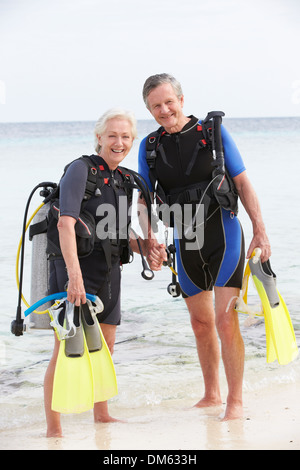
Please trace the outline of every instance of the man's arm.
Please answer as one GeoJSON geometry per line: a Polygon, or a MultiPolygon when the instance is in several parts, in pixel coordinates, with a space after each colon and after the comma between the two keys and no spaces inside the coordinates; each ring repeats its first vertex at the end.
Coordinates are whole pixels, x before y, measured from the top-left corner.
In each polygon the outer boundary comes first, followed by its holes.
{"type": "Polygon", "coordinates": [[[237,190],[241,201],[252,223],[253,231],[253,237],[247,253],[247,258],[251,258],[250,257],[255,248],[259,247],[262,251],[261,260],[263,262],[267,261],[271,255],[271,249],[268,237],[267,236],[257,195],[245,171],[233,178],[237,190]]]}

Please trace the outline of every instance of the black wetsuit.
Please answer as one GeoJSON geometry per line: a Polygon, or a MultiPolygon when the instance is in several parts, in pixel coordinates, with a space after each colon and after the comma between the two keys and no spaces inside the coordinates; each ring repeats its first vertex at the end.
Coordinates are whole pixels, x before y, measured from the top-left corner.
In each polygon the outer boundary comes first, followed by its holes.
{"type": "MultiPolygon", "coordinates": [[[[100,240],[96,237],[94,251],[89,255],[79,259],[86,293],[98,295],[104,304],[104,311],[98,316],[100,322],[115,325],[120,324],[121,315],[120,298],[120,284],[121,280],[119,251],[116,246],[111,258],[111,272],[108,274],[108,264],[100,240]]],[[[121,230],[126,232],[130,221],[128,213],[121,219],[124,226],[120,227],[119,210],[120,197],[127,197],[124,189],[117,187],[114,181],[124,181],[118,169],[111,171],[105,161],[98,155],[91,156],[94,163],[100,167],[105,183],[101,189],[101,195],[91,197],[84,208],[92,214],[96,221],[96,225],[105,220],[106,215],[103,210],[101,215],[97,215],[97,211],[100,205],[104,208],[106,203],[115,209],[116,219],[115,224],[118,234],[121,230]]],[[[68,168],[60,183],[60,215],[73,217],[78,220],[85,191],[88,171],[87,165],[81,160],[75,160],[68,168]]],[[[63,259],[55,259],[50,261],[50,293],[60,292],[64,290],[68,279],[65,263],[63,259]]]]}
{"type": "MultiPolygon", "coordinates": [[[[185,237],[175,237],[177,268],[179,281],[184,297],[195,295],[203,290],[210,290],[215,286],[241,287],[244,263],[244,241],[242,229],[238,218],[228,211],[220,207],[213,200],[209,207],[204,230],[204,242],[202,247],[189,249],[185,237]]],[[[179,188],[183,190],[188,186],[212,179],[212,154],[207,146],[199,149],[197,156],[193,163],[193,168],[189,168],[195,148],[200,139],[199,120],[192,115],[190,120],[184,127],[181,132],[170,134],[164,132],[159,141],[163,146],[165,158],[158,153],[155,165],[155,170],[159,183],[167,194],[179,188]]],[[[245,170],[244,164],[237,148],[229,134],[222,125],[222,137],[226,167],[231,177],[235,177],[245,170]]],[[[153,189],[149,176],[149,168],[146,158],[146,145],[149,135],[140,143],[139,158],[139,172],[147,181],[151,190],[153,189]]],[[[181,231],[183,235],[186,227],[182,224],[181,231]]]]}

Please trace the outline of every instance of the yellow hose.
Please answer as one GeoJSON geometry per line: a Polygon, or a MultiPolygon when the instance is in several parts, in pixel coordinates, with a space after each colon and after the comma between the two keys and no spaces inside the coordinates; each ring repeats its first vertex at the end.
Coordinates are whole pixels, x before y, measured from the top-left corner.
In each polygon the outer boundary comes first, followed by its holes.
{"type": "MultiPolygon", "coordinates": [[[[20,285],[19,282],[19,263],[20,253],[22,245],[22,239],[23,237],[21,236],[17,252],[16,263],[16,279],[18,290],[20,285]]],[[[45,203],[41,203],[40,205],[34,212],[27,223],[25,231],[25,234],[31,222],[35,216],[44,204],[45,203]]],[[[30,306],[23,295],[22,293],[21,297],[25,305],[29,308],[30,306]]],[[[36,310],[32,313],[43,314],[48,312],[48,310],[40,311],[39,311],[36,310]]]]}

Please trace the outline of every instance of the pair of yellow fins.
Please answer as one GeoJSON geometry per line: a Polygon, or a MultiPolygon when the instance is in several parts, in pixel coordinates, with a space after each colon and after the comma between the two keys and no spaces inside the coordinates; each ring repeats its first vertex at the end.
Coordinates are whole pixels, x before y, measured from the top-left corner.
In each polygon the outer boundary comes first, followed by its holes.
{"type": "MultiPolygon", "coordinates": [[[[72,325],[73,331],[72,336],[61,339],[54,377],[52,401],[52,410],[62,413],[81,413],[94,408],[94,403],[108,400],[118,393],[115,369],[108,347],[106,343],[96,316],[102,310],[96,308],[88,299],[86,304],[83,304],[79,307],[73,307],[73,321],[72,325]]],[[[65,316],[64,322],[64,326],[66,326],[67,316],[65,316]]],[[[98,299],[103,308],[102,302],[98,299]]]]}
{"type": "Polygon", "coordinates": [[[266,336],[266,342],[267,362],[272,364],[277,358],[279,365],[287,364],[293,361],[298,355],[298,349],[294,331],[289,312],[285,303],[276,286],[276,276],[272,270],[269,259],[266,263],[261,263],[260,258],[261,249],[256,249],[246,265],[243,282],[242,291],[235,308],[238,312],[251,314],[264,317],[266,336]],[[262,305],[262,311],[252,312],[247,303],[248,284],[250,276],[252,277],[262,305]]]}

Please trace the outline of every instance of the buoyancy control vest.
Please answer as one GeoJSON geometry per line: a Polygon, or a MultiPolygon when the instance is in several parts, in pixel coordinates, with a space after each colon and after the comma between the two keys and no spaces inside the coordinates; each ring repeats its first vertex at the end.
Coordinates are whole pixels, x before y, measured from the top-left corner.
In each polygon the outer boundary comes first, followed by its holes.
{"type": "MultiPolygon", "coordinates": [[[[21,336],[26,329],[22,315],[22,309],[21,305],[22,299],[29,308],[29,305],[22,294],[24,267],[25,239],[26,232],[29,226],[29,237],[35,247],[32,251],[31,285],[35,279],[34,285],[35,289],[31,289],[34,299],[30,299],[33,304],[46,295],[48,291],[49,273],[49,258],[55,249],[54,255],[61,256],[57,227],[57,216],[59,212],[59,206],[51,207],[59,203],[59,194],[60,186],[53,182],[45,181],[36,185],[30,193],[25,208],[22,229],[22,234],[18,250],[16,267],[18,291],[18,301],[15,320],[11,322],[11,332],[16,336],[21,336]],[[32,198],[39,188],[40,194],[44,199],[27,223],[28,212],[32,198]],[[50,227],[50,218],[52,218],[52,227],[50,227]]],[[[145,179],[135,171],[122,167],[118,167],[118,172],[121,176],[118,185],[123,188],[131,199],[133,189],[139,189],[146,203],[149,215],[151,218],[152,198],[145,179]]],[[[101,188],[107,183],[100,167],[92,161],[92,157],[82,156],[83,160],[88,167],[88,172],[83,201],[82,201],[80,217],[85,209],[86,203],[96,194],[101,192],[101,188]]],[[[50,329],[49,318],[46,310],[41,312],[32,311],[30,317],[34,316],[34,320],[30,324],[32,328],[50,329]]],[[[82,243],[81,238],[89,238],[91,231],[83,216],[77,227],[77,245],[82,243]],[[81,236],[82,230],[84,230],[84,237],[81,236]]],[[[138,238],[135,234],[141,255],[143,270],[141,274],[144,279],[149,280],[153,278],[153,273],[149,268],[143,256],[141,245],[138,238]]],[[[110,239],[106,239],[104,251],[108,267],[107,278],[109,283],[109,273],[112,253],[110,239]]],[[[125,263],[130,260],[131,254],[128,237],[123,243],[121,262],[125,263]]],[[[88,243],[83,242],[83,250],[80,256],[91,248],[89,240],[88,243]]],[[[87,214],[88,222],[93,223],[92,218],[87,214]]],[[[68,168],[69,164],[65,169],[64,174],[68,168]]]]}
{"type": "MultiPolygon", "coordinates": [[[[168,161],[161,139],[166,132],[163,127],[148,135],[146,142],[146,158],[149,169],[149,176],[154,192],[154,196],[159,207],[161,207],[165,204],[170,207],[174,204],[181,204],[179,205],[201,202],[204,206],[204,216],[206,220],[206,217],[211,203],[216,204],[229,211],[235,216],[238,212],[238,195],[234,183],[225,166],[224,157],[224,153],[221,135],[221,124],[224,113],[220,111],[209,112],[204,121],[198,121],[196,129],[199,134],[199,138],[193,151],[185,172],[184,177],[189,178],[192,173],[197,159],[200,158],[201,152],[210,152],[212,156],[212,160],[211,164],[213,168],[210,172],[210,179],[191,184],[187,184],[174,188],[166,189],[160,182],[160,176],[157,170],[157,158],[167,168],[172,168],[172,162],[168,161]]],[[[160,217],[164,220],[163,211],[160,211],[160,217]]],[[[171,218],[170,225],[174,223],[171,218]]]]}
{"type": "MultiPolygon", "coordinates": [[[[151,197],[147,186],[140,175],[132,170],[119,166],[115,172],[115,176],[107,174],[103,165],[99,165],[99,162],[92,156],[83,156],[79,158],[87,165],[87,178],[85,190],[78,219],[75,225],[76,240],[78,257],[82,258],[90,255],[94,249],[103,250],[109,270],[112,262],[112,257],[119,258],[122,265],[130,262],[132,258],[132,252],[129,242],[129,229],[130,219],[128,215],[126,230],[126,236],[122,236],[117,232],[114,238],[107,237],[102,239],[98,238],[96,234],[95,210],[89,210],[92,200],[96,201],[96,206],[106,201],[101,200],[104,185],[111,185],[115,193],[120,192],[127,196],[128,206],[131,202],[134,188],[141,190],[147,205],[148,210],[151,210],[151,197]]],[[[30,226],[29,238],[31,239],[35,234],[47,232],[47,252],[49,259],[62,258],[62,253],[60,247],[57,225],[60,213],[59,204],[60,183],[46,198],[44,202],[50,202],[50,207],[47,218],[41,222],[30,226]]],[[[63,177],[73,161],[64,168],[63,177]]]]}

